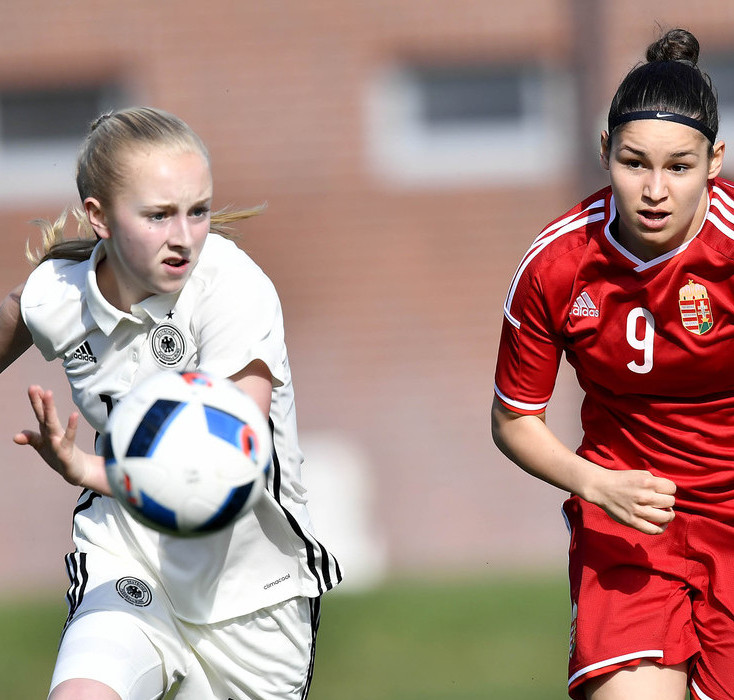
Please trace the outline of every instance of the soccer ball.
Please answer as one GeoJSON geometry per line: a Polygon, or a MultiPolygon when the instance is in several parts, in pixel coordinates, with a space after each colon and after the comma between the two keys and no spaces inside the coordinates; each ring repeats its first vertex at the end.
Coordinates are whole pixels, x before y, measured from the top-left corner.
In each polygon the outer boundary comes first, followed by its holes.
{"type": "Polygon", "coordinates": [[[103,438],[103,453],[110,487],[117,500],[135,519],[159,531],[180,536],[193,536],[217,531],[234,522],[251,509],[263,492],[271,460],[272,444],[268,423],[255,402],[228,379],[219,378],[200,372],[178,372],[170,370],[157,373],[132,389],[111,411],[103,438]]]}

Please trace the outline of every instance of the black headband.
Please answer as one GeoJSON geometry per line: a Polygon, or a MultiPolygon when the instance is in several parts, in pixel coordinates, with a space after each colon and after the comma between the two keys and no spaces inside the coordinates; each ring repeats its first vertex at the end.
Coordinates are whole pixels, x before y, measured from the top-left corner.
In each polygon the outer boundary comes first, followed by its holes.
{"type": "Polygon", "coordinates": [[[631,121],[644,120],[654,120],[674,122],[679,123],[694,128],[700,132],[714,145],[716,135],[709,127],[699,120],[691,117],[661,110],[650,110],[648,111],[635,111],[617,115],[609,119],[608,128],[610,135],[614,129],[623,124],[631,121]]]}

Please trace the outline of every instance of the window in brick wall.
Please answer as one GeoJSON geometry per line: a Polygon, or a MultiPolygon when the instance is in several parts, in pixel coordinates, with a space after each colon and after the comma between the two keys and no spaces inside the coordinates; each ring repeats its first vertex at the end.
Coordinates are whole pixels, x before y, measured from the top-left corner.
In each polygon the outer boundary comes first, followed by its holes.
{"type": "Polygon", "coordinates": [[[512,183],[540,180],[566,167],[573,157],[574,119],[571,76],[536,65],[450,64],[433,64],[396,67],[379,76],[369,88],[367,102],[367,143],[369,160],[376,175],[392,183],[410,186],[451,186],[455,184],[512,183]]]}
{"type": "Polygon", "coordinates": [[[49,87],[33,89],[0,88],[0,202],[8,204],[62,197],[66,198],[75,193],[74,172],[77,151],[91,121],[103,111],[120,107],[123,103],[123,91],[114,85],[90,85],[49,87]]]}

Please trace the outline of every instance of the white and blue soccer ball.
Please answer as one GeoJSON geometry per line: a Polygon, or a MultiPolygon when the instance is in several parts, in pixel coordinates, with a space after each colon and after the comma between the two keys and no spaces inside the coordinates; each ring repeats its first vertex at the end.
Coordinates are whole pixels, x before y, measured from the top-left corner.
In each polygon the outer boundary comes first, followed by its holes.
{"type": "Polygon", "coordinates": [[[217,531],[231,524],[248,512],[262,495],[271,461],[272,441],[268,422],[254,401],[231,381],[200,372],[178,372],[170,370],[158,373],[137,385],[111,411],[103,441],[103,451],[109,484],[117,500],[137,521],[162,532],[183,536],[196,536],[217,531]]]}

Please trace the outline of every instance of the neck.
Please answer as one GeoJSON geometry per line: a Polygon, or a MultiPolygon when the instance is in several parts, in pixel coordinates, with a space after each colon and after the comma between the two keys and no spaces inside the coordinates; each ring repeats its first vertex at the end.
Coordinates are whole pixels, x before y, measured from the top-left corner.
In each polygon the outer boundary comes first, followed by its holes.
{"type": "Polygon", "coordinates": [[[103,297],[114,307],[126,313],[130,313],[132,302],[125,300],[125,296],[122,289],[121,289],[109,258],[106,255],[98,264],[96,268],[96,278],[98,287],[103,297]]]}

